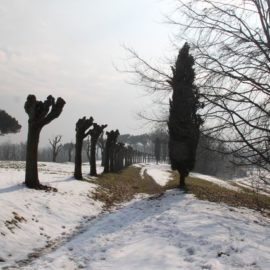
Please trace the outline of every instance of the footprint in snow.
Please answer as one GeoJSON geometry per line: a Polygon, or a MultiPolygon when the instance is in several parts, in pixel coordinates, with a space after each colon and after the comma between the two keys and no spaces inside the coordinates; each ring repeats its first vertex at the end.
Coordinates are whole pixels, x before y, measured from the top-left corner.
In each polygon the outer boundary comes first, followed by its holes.
{"type": "Polygon", "coordinates": [[[190,255],[194,255],[195,253],[195,249],[192,247],[190,247],[186,249],[187,253],[190,255]]]}

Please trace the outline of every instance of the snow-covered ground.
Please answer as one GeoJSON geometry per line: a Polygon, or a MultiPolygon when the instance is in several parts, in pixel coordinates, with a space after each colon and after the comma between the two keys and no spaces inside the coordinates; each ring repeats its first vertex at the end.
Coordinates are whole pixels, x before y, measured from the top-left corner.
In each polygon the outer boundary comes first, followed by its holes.
{"type": "Polygon", "coordinates": [[[238,191],[240,189],[232,185],[233,182],[228,180],[224,180],[217,178],[216,177],[202,174],[193,172],[192,172],[188,175],[191,177],[197,178],[199,179],[206,180],[213,183],[218,185],[227,189],[238,191]]]}
{"type": "Polygon", "coordinates": [[[144,175],[145,172],[155,180],[155,182],[161,186],[165,186],[170,179],[171,179],[171,169],[169,164],[163,164],[147,163],[145,164],[142,163],[134,165],[141,168],[140,174],[143,179],[144,175]]]}
{"type": "Polygon", "coordinates": [[[256,192],[263,194],[268,195],[270,194],[270,187],[269,183],[267,184],[262,180],[255,174],[253,174],[243,178],[237,178],[230,180],[224,180],[211,176],[193,172],[189,174],[192,178],[193,177],[201,179],[206,180],[231,190],[239,191],[241,190],[241,186],[255,191],[256,192]],[[240,187],[235,186],[236,183],[240,187]]]}
{"type": "MultiPolygon", "coordinates": [[[[76,226],[80,226],[82,219],[86,221],[90,218],[99,214],[102,209],[102,204],[93,200],[88,197],[89,193],[95,188],[95,185],[73,179],[74,164],[44,163],[39,163],[39,173],[40,181],[44,184],[58,188],[58,192],[47,192],[28,189],[22,184],[24,180],[24,162],[0,162],[0,262],[0,266],[25,258],[28,254],[36,249],[52,244],[60,240],[60,238],[73,233],[76,229],[76,226]]],[[[89,165],[85,164],[82,169],[86,174],[89,170],[89,165]]]]}
{"type": "MultiPolygon", "coordinates": [[[[131,201],[122,205],[110,212],[101,213],[102,204],[88,197],[89,192],[94,189],[95,185],[72,179],[73,164],[40,163],[40,176],[41,182],[58,188],[58,193],[49,193],[26,189],[22,184],[24,176],[23,163],[5,164],[0,163],[0,257],[6,262],[0,262],[0,268],[9,265],[16,266],[8,269],[56,270],[60,269],[73,270],[78,269],[101,270],[109,269],[116,270],[139,270],[209,269],[213,270],[242,269],[254,269],[268,270],[270,263],[270,220],[255,211],[243,208],[235,208],[205,201],[200,201],[190,194],[185,194],[177,190],[171,190],[160,196],[153,196],[139,195],[131,201]],[[29,251],[31,260],[16,265],[15,261],[27,258],[29,251]],[[46,250],[39,249],[45,245],[49,245],[46,250]],[[50,245],[55,238],[56,245],[50,245]],[[11,227],[15,220],[17,224],[11,227]],[[14,220],[11,224],[6,222],[14,220]]],[[[148,173],[159,183],[163,185],[168,181],[171,173],[168,165],[157,166],[152,164],[145,165],[140,164],[142,177],[144,172],[148,173]]],[[[84,173],[88,173],[89,167],[87,163],[83,168],[84,173]]]]}
{"type": "Polygon", "coordinates": [[[234,208],[198,200],[191,195],[184,194],[179,191],[170,191],[161,197],[152,199],[139,197],[126,204],[123,208],[112,213],[101,216],[89,224],[87,230],[55,251],[42,257],[23,269],[80,269],[103,270],[107,269],[124,270],[140,270],[209,269],[216,270],[241,269],[269,269],[270,261],[270,221],[251,210],[234,208]]]}
{"type": "Polygon", "coordinates": [[[253,172],[255,173],[250,174],[246,177],[237,179],[234,179],[234,182],[237,184],[246,188],[248,188],[260,193],[268,195],[270,194],[270,183],[269,181],[270,177],[269,173],[267,174],[262,174],[260,175],[265,177],[264,181],[261,177],[260,179],[259,173],[253,172]]]}

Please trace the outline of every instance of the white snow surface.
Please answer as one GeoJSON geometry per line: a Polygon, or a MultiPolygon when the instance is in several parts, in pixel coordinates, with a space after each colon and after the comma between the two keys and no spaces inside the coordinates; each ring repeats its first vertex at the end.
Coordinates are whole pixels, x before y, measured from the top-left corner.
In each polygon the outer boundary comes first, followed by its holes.
{"type": "Polygon", "coordinates": [[[202,174],[193,172],[192,172],[188,175],[191,177],[197,178],[208,181],[223,187],[228,189],[237,191],[241,190],[239,188],[234,186],[231,183],[233,182],[230,180],[224,180],[217,178],[216,177],[202,174]]]}
{"type": "MultiPolygon", "coordinates": [[[[4,264],[0,262],[0,267],[18,260],[24,259],[28,254],[36,249],[43,247],[51,241],[55,241],[61,237],[70,234],[75,230],[76,226],[82,225],[81,221],[97,215],[102,211],[102,204],[91,199],[87,195],[94,190],[95,185],[76,180],[72,177],[74,168],[74,164],[70,163],[65,164],[53,163],[39,163],[39,177],[42,184],[49,185],[57,188],[59,192],[48,192],[29,189],[22,184],[24,180],[24,162],[1,162],[0,163],[0,261],[5,260],[4,264]],[[23,217],[19,223],[15,221],[23,217]]],[[[84,173],[89,173],[89,165],[86,164],[82,166],[84,173]]]]}
{"type": "Polygon", "coordinates": [[[165,186],[170,179],[171,177],[171,169],[169,164],[159,164],[151,163],[147,163],[145,164],[138,164],[137,167],[141,167],[141,169],[140,174],[143,179],[145,172],[155,180],[155,182],[161,186],[165,186]]]}
{"type": "Polygon", "coordinates": [[[124,270],[139,270],[210,269],[214,270],[241,269],[269,269],[270,261],[270,224],[268,219],[264,218],[254,211],[229,207],[195,199],[192,195],[184,194],[176,190],[166,192],[163,196],[152,199],[138,197],[112,213],[101,215],[89,224],[87,230],[55,251],[38,259],[28,266],[20,269],[76,269],[103,270],[107,269],[124,270]]]}
{"type": "MultiPolygon", "coordinates": [[[[21,169],[22,163],[14,163],[12,168],[7,168],[0,161],[0,257],[6,261],[0,263],[0,268],[6,266],[14,266],[7,269],[56,270],[60,269],[73,270],[77,269],[100,270],[110,269],[115,270],[172,270],[176,269],[191,270],[204,269],[215,270],[254,269],[268,270],[270,263],[270,220],[257,212],[244,208],[236,208],[196,199],[193,195],[183,193],[178,190],[171,190],[159,196],[153,196],[139,195],[131,201],[121,205],[110,212],[101,213],[102,204],[93,200],[86,195],[96,187],[92,184],[78,181],[72,179],[73,164],[40,163],[40,178],[42,183],[51,185],[58,188],[58,193],[49,193],[27,189],[21,184],[25,172],[21,169]],[[49,239],[60,239],[72,233],[78,225],[83,225],[83,229],[59,244],[55,249],[49,247],[45,252],[37,253],[37,258],[32,261],[20,265],[15,261],[26,258],[28,253],[46,244],[49,239]],[[12,232],[5,226],[5,221],[14,219],[13,211],[24,217],[26,221],[19,222],[12,232]]],[[[169,166],[155,166],[147,164],[146,170],[154,170],[151,176],[158,179],[166,171],[168,178],[170,174],[169,166]]],[[[87,173],[90,167],[86,164],[82,169],[87,173]]]]}
{"type": "Polygon", "coordinates": [[[253,169],[255,170],[248,171],[248,176],[246,177],[235,179],[234,180],[235,183],[246,188],[248,188],[260,193],[267,195],[269,195],[270,193],[270,176],[269,172],[265,171],[257,170],[253,169]]]}

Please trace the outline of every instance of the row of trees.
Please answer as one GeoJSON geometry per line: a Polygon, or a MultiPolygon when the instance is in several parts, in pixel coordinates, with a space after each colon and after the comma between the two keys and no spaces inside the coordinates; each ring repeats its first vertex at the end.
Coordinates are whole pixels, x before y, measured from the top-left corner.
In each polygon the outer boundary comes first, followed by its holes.
{"type": "MultiPolygon", "coordinates": [[[[230,161],[234,159],[233,155],[225,155],[221,153],[228,150],[225,149],[225,144],[205,136],[201,135],[199,140],[194,171],[205,174],[216,176],[225,179],[231,179],[234,177],[245,177],[245,166],[239,166],[233,162],[230,161]],[[217,151],[213,151],[214,148],[217,151]]],[[[0,160],[10,160],[25,161],[26,153],[26,143],[13,144],[6,142],[0,145],[0,160]]],[[[126,144],[132,147],[138,154],[137,156],[141,155],[137,162],[135,159],[133,163],[140,162],[154,162],[158,159],[154,155],[154,143],[149,145],[149,151],[145,152],[142,151],[143,148],[140,142],[132,145],[128,141],[126,144]]],[[[64,143],[57,157],[57,162],[74,162],[75,145],[72,143],[64,143]]],[[[52,148],[48,146],[48,147],[39,149],[38,154],[38,161],[52,161],[52,148]]],[[[84,141],[82,153],[82,162],[90,162],[87,153],[89,149],[88,141],[84,141]]],[[[102,159],[102,149],[105,149],[105,143],[104,148],[100,148],[98,143],[97,147],[96,156],[98,159],[102,159]]],[[[164,144],[161,149],[160,158],[162,163],[164,161],[162,148],[164,147],[168,153],[168,144],[164,144]]],[[[121,134],[118,138],[118,142],[121,143],[121,134]]],[[[103,138],[106,144],[105,134],[103,138]]],[[[104,157],[102,165],[104,167],[104,157]]],[[[132,135],[127,135],[132,137],[132,135]]],[[[168,161],[166,157],[166,162],[168,161]]]]}
{"type": "MultiPolygon", "coordinates": [[[[168,162],[168,133],[158,130],[156,130],[148,134],[135,135],[125,134],[118,136],[118,142],[130,146],[135,150],[144,153],[142,158],[144,162],[150,162],[156,160],[159,162],[168,162]]],[[[48,140],[49,145],[38,150],[38,161],[69,162],[74,161],[75,151],[75,145],[73,142],[63,143],[63,135],[56,135],[48,140]]],[[[26,143],[13,144],[13,143],[6,142],[0,145],[0,160],[18,160],[25,161],[26,155],[26,143]]],[[[103,161],[102,165],[104,166],[104,151],[106,143],[106,135],[104,130],[99,137],[96,144],[96,156],[103,161]]],[[[89,135],[83,142],[82,151],[82,161],[85,162],[90,161],[92,155],[91,150],[91,146],[93,138],[89,135]]]]}
{"type": "MultiPolygon", "coordinates": [[[[38,189],[50,189],[48,187],[41,185],[38,176],[37,164],[38,156],[38,146],[40,133],[43,127],[58,117],[59,117],[66,102],[61,97],[56,100],[50,95],[45,101],[38,101],[34,95],[28,95],[24,108],[29,117],[28,122],[28,135],[26,147],[26,164],[25,183],[27,187],[38,189]]],[[[107,137],[104,145],[104,139],[102,136],[99,144],[104,147],[103,155],[104,169],[104,173],[119,171],[135,162],[141,162],[146,159],[144,153],[134,149],[130,146],[125,146],[125,144],[117,141],[120,134],[118,130],[111,130],[110,132],[106,132],[107,137]]],[[[93,117],[83,117],[78,120],[75,127],[76,138],[75,147],[75,162],[74,177],[79,180],[83,178],[82,173],[82,154],[83,142],[86,137],[90,136],[89,148],[90,156],[90,176],[97,176],[96,163],[96,149],[100,136],[105,133],[103,132],[107,125],[100,125],[94,122],[93,117]]],[[[52,156],[54,162],[58,154],[63,147],[60,143],[61,141],[61,137],[60,135],[49,141],[52,149],[52,156]]],[[[69,145],[68,150],[71,152],[73,145],[69,145]]]]}

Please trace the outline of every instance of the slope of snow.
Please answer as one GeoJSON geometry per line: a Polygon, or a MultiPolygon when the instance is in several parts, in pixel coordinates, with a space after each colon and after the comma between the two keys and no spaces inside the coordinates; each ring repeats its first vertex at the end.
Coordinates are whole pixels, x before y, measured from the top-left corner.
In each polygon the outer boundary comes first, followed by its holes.
{"type": "Polygon", "coordinates": [[[269,181],[270,177],[269,172],[265,171],[264,172],[255,170],[253,171],[248,172],[248,176],[243,178],[234,179],[233,181],[237,184],[246,188],[248,188],[260,193],[267,195],[269,195],[270,193],[270,183],[269,181]]]}
{"type": "Polygon", "coordinates": [[[140,175],[141,173],[142,179],[145,172],[155,180],[155,182],[161,186],[165,186],[170,179],[171,177],[171,169],[169,164],[162,164],[148,163],[146,164],[139,164],[139,165],[141,168],[140,175]]]}
{"type": "MultiPolygon", "coordinates": [[[[58,188],[58,192],[48,192],[32,190],[28,189],[22,184],[24,180],[24,162],[0,162],[0,262],[0,267],[2,266],[27,257],[27,254],[47,245],[66,235],[70,234],[75,230],[76,226],[80,225],[82,220],[86,220],[91,217],[95,216],[101,212],[102,204],[89,198],[88,193],[95,189],[95,185],[72,179],[74,164],[44,163],[39,163],[39,175],[41,183],[58,188]]],[[[84,165],[82,170],[88,174],[89,165],[84,165]]]]}
{"type": "MultiPolygon", "coordinates": [[[[196,199],[193,195],[183,193],[177,190],[171,190],[160,196],[151,197],[144,195],[138,196],[133,200],[110,213],[101,213],[102,204],[93,200],[87,196],[96,185],[74,180],[71,176],[73,172],[73,164],[39,163],[41,182],[58,188],[58,193],[49,193],[26,189],[22,184],[24,177],[24,163],[17,163],[0,162],[0,268],[13,265],[13,269],[44,270],[48,269],[55,270],[61,269],[72,270],[78,269],[101,270],[109,269],[114,270],[172,270],[176,269],[191,270],[204,269],[215,270],[240,269],[251,270],[255,269],[268,270],[270,263],[270,220],[251,210],[243,208],[235,208],[196,199]],[[24,264],[15,262],[26,258],[29,253],[34,254],[37,258],[24,264]],[[56,249],[49,244],[67,236],[72,235],[58,245],[56,249]],[[45,253],[37,250],[47,244],[48,248],[45,253]],[[80,233],[73,233],[82,224],[85,230],[79,230],[80,233]]],[[[163,184],[169,180],[170,174],[169,165],[160,165],[148,164],[144,166],[140,164],[140,168],[145,170],[159,183],[163,184]]],[[[85,164],[83,168],[84,173],[88,173],[89,165],[85,164]]],[[[200,174],[194,177],[202,178],[200,174]]]]}
{"type": "Polygon", "coordinates": [[[191,177],[198,178],[204,180],[206,180],[213,183],[228,189],[232,190],[239,191],[239,188],[236,187],[231,184],[230,181],[226,180],[226,181],[215,177],[213,176],[206,175],[198,173],[192,172],[188,175],[191,177]]]}
{"type": "Polygon", "coordinates": [[[192,195],[184,194],[179,191],[175,190],[167,192],[162,196],[154,199],[138,197],[127,204],[121,209],[109,214],[104,215],[91,222],[87,230],[57,250],[40,258],[33,263],[20,269],[58,269],[121,270],[167,270],[181,269],[186,270],[209,269],[213,270],[242,269],[263,269],[268,270],[270,263],[270,224],[268,219],[264,218],[254,211],[246,209],[238,209],[195,199],[192,195]]]}

